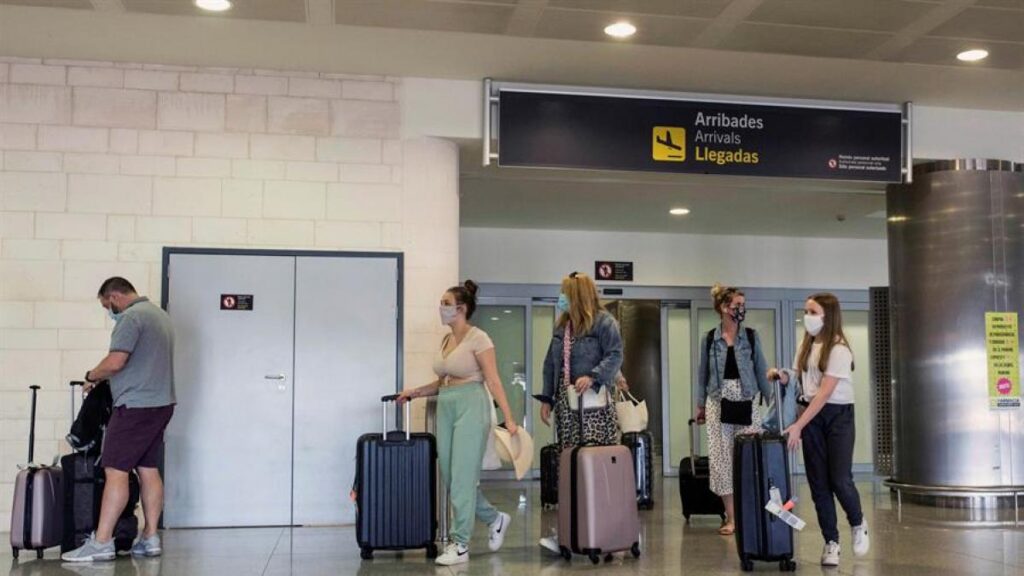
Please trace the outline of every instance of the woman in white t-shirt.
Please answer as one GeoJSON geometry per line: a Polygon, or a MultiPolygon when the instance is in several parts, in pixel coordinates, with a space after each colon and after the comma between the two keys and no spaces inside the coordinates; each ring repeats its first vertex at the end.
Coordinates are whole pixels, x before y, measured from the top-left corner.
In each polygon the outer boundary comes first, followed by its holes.
{"type": "Polygon", "coordinates": [[[853,355],[843,331],[840,304],[834,294],[820,293],[811,296],[805,303],[804,322],[806,333],[797,353],[792,370],[769,370],[768,379],[779,379],[784,386],[797,379],[802,388],[801,404],[805,407],[797,421],[785,430],[790,448],[794,450],[802,444],[806,472],[825,544],[821,560],[822,566],[838,566],[840,550],[835,499],[839,501],[851,525],[854,555],[863,556],[869,549],[868,529],[852,474],[852,463],[855,439],[853,371],[853,355]]]}
{"type": "Polygon", "coordinates": [[[438,378],[429,384],[403,392],[398,400],[400,404],[413,398],[438,396],[436,436],[439,466],[444,484],[449,489],[453,520],[449,536],[451,542],[435,563],[442,565],[462,564],[469,560],[468,549],[475,517],[489,526],[489,550],[496,551],[501,547],[511,521],[510,515],[499,511],[485,498],[479,487],[480,470],[488,438],[491,433],[491,402],[488,389],[504,415],[506,429],[513,435],[518,432],[497,368],[494,344],[485,332],[469,323],[476,308],[477,285],[468,279],[463,285],[450,288],[442,297],[439,309],[442,323],[451,328],[451,333],[445,336],[435,355],[433,369],[438,378]]]}

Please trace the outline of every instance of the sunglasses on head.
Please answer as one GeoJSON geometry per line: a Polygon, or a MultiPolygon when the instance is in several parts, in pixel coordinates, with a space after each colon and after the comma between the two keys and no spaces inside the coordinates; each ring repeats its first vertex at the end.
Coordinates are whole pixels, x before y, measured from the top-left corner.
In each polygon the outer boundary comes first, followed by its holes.
{"type": "Polygon", "coordinates": [[[575,271],[571,273],[570,272],[569,277],[571,279],[576,279],[579,273],[578,271],[575,271]]]}

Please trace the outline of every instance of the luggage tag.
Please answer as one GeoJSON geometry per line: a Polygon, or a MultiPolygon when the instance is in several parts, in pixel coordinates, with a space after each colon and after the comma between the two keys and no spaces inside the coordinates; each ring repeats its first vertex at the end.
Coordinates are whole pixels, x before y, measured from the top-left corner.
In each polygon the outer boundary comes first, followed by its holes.
{"type": "Polygon", "coordinates": [[[802,531],[807,523],[789,511],[793,506],[793,501],[783,503],[781,497],[781,493],[778,488],[773,486],[769,489],[770,498],[764,509],[779,518],[787,524],[798,531],[802,531]]]}

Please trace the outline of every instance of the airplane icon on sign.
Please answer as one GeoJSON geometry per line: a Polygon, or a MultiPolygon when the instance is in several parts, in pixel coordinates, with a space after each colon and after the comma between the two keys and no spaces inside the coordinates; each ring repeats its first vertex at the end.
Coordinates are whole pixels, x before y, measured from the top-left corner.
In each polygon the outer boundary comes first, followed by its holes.
{"type": "Polygon", "coordinates": [[[669,162],[681,162],[685,161],[686,155],[686,131],[684,127],[672,126],[654,126],[652,136],[652,156],[654,161],[669,162]]]}
{"type": "Polygon", "coordinates": [[[677,145],[673,142],[672,135],[671,131],[666,131],[664,137],[656,136],[657,143],[672,149],[675,150],[682,150],[682,146],[677,145]]]}

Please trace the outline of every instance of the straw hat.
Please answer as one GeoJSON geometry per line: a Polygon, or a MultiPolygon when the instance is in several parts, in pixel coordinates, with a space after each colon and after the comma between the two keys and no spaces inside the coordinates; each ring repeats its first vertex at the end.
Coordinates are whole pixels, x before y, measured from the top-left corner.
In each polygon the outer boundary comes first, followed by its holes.
{"type": "Polygon", "coordinates": [[[502,461],[512,463],[515,469],[516,479],[522,479],[531,468],[534,452],[534,446],[532,438],[524,427],[519,427],[515,435],[510,434],[508,430],[497,425],[493,430],[496,441],[495,450],[502,461]]]}

